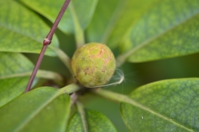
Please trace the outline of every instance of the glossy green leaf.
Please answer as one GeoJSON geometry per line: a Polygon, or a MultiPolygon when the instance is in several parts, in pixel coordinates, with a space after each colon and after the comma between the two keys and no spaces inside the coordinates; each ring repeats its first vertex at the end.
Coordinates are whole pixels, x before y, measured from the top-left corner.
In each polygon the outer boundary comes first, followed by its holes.
{"type": "Polygon", "coordinates": [[[64,94],[67,88],[72,89],[70,88],[75,88],[76,86],[71,85],[63,89],[57,90],[57,89],[49,87],[38,88],[26,93],[0,108],[0,125],[1,131],[8,132],[14,131],[27,132],[64,132],[66,128],[67,120],[69,118],[70,108],[70,97],[66,94],[64,94]]]}
{"type": "MultiPolygon", "coordinates": [[[[31,1],[33,0],[19,0],[21,1],[29,7],[36,11],[44,16],[52,22],[54,22],[54,21],[60,10],[64,1],[64,0],[49,1],[47,0],[37,0],[31,1]]],[[[98,0],[83,0],[85,1],[79,0],[71,0],[69,7],[72,3],[74,8],[76,16],[77,17],[82,28],[83,29],[85,29],[88,25],[92,17],[98,0]]],[[[63,17],[58,26],[61,30],[67,33],[73,33],[74,31],[74,25],[73,18],[71,13],[70,8],[68,8],[65,13],[63,17]]]]}
{"type": "Polygon", "coordinates": [[[32,71],[33,67],[33,64],[24,56],[22,54],[16,53],[0,52],[0,79],[7,78],[8,78],[12,76],[18,76],[15,74],[19,74],[19,75],[25,72],[27,72],[32,71]]]}
{"type": "Polygon", "coordinates": [[[67,124],[67,119],[69,118],[70,110],[70,105],[69,96],[65,95],[62,95],[60,96],[54,100],[43,109],[39,114],[34,117],[34,119],[29,122],[21,131],[24,132],[36,132],[34,131],[42,132],[46,131],[51,132],[64,132],[67,124]]]}
{"type": "Polygon", "coordinates": [[[109,1],[104,0],[100,0],[97,5],[96,10],[90,25],[89,26],[87,30],[87,36],[89,41],[95,41],[105,43],[108,45],[112,47],[116,47],[128,34],[130,30],[134,24],[142,15],[149,7],[153,2],[157,0],[141,0],[143,1],[137,0],[107,0],[109,1]]]}
{"type": "Polygon", "coordinates": [[[178,79],[166,80],[153,83],[142,86],[137,89],[130,94],[130,98],[138,103],[137,107],[134,105],[126,103],[121,103],[121,113],[124,121],[128,128],[132,131],[139,131],[156,132],[154,131],[161,132],[169,132],[167,131],[182,132],[199,131],[199,111],[198,113],[199,107],[199,78],[191,78],[189,79],[178,79]]]}
{"type": "MultiPolygon", "coordinates": [[[[115,132],[117,131],[113,125],[108,119],[108,118],[101,114],[101,113],[91,110],[86,110],[86,118],[88,126],[88,131],[91,132],[115,132]]],[[[78,113],[76,113],[72,118],[70,121],[66,132],[85,132],[83,128],[83,126],[80,114],[78,113]]]]}
{"type": "Polygon", "coordinates": [[[30,77],[14,77],[16,78],[2,79],[0,81],[0,107],[4,105],[12,100],[24,92],[28,82],[29,78],[30,77]]]}
{"type": "MultiPolygon", "coordinates": [[[[0,2],[0,17],[1,15],[0,24],[0,51],[13,52],[17,52],[36,53],[40,53],[42,47],[42,43],[43,41],[50,29],[42,20],[39,16],[14,0],[9,0],[3,1],[5,0],[1,1],[0,2]]],[[[58,41],[56,37],[56,36],[52,39],[52,44],[49,46],[57,47],[58,45],[58,41]]],[[[48,47],[46,54],[49,55],[54,56],[57,54],[49,48],[48,47]]]]}
{"type": "Polygon", "coordinates": [[[125,51],[128,51],[128,55],[130,55],[129,60],[131,62],[140,62],[160,59],[174,57],[199,52],[199,36],[198,38],[199,33],[198,29],[199,25],[199,0],[186,1],[188,0],[163,0],[165,1],[160,1],[154,4],[148,11],[133,27],[131,31],[128,39],[126,39],[122,46],[126,45],[125,51]],[[132,49],[129,51],[129,47],[132,49]]]}
{"type": "Polygon", "coordinates": [[[24,76],[23,75],[27,72],[28,72],[32,71],[33,67],[33,64],[26,58],[22,55],[18,53],[4,53],[0,52],[0,106],[1,106],[20,95],[22,93],[23,93],[28,82],[29,78],[30,77],[24,76]]]}

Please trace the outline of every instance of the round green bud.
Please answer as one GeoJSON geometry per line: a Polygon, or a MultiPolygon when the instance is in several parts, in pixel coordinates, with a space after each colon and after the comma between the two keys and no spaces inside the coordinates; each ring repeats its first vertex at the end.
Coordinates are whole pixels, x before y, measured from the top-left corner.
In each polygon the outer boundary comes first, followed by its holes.
{"type": "Polygon", "coordinates": [[[71,61],[71,65],[74,76],[83,86],[90,88],[92,88],[106,84],[109,81],[113,74],[115,70],[116,66],[116,64],[114,56],[112,52],[106,45],[98,43],[89,43],[77,49],[74,54],[71,61]]]}

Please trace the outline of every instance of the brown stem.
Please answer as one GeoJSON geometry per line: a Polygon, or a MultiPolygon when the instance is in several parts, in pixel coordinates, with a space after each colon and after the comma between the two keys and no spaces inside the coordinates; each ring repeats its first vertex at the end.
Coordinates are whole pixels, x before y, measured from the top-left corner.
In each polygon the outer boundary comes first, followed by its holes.
{"type": "Polygon", "coordinates": [[[46,37],[43,42],[43,46],[38,59],[35,67],[30,78],[27,86],[25,92],[28,92],[30,89],[36,74],[38,70],[42,60],[45,52],[48,46],[51,42],[52,38],[59,23],[64,13],[70,2],[70,0],[65,0],[65,1],[55,21],[51,29],[46,37]]]}

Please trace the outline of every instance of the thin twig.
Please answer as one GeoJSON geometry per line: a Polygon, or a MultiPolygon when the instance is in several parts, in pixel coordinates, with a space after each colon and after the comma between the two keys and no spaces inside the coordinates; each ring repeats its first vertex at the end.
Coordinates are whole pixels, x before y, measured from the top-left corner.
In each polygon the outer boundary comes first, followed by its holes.
{"type": "Polygon", "coordinates": [[[42,60],[45,52],[49,44],[50,44],[55,31],[64,13],[70,2],[70,0],[65,0],[65,1],[55,21],[51,29],[46,37],[43,42],[43,46],[38,59],[34,69],[30,78],[27,86],[25,92],[28,92],[31,88],[31,84],[32,86],[33,81],[38,70],[42,60]]]}

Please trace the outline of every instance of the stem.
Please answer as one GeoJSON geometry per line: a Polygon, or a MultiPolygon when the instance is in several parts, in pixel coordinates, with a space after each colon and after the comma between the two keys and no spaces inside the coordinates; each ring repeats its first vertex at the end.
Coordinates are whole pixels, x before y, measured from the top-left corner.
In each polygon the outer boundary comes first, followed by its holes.
{"type": "Polygon", "coordinates": [[[63,62],[70,72],[72,74],[71,66],[70,62],[70,58],[68,56],[65,52],[58,48],[53,47],[49,47],[56,52],[59,59],[63,62]]]}
{"type": "Polygon", "coordinates": [[[74,92],[71,96],[70,94],[71,100],[71,109],[73,105],[74,105],[78,98],[78,96],[76,92],[74,92]]]}
{"type": "Polygon", "coordinates": [[[38,74],[37,72],[36,77],[38,77],[52,80],[58,84],[62,86],[64,85],[64,81],[63,77],[59,74],[55,72],[42,70],[38,70],[38,74]]]}
{"type": "Polygon", "coordinates": [[[82,29],[78,19],[72,3],[71,1],[70,7],[70,11],[71,11],[74,23],[75,32],[75,36],[76,44],[77,48],[78,48],[85,44],[84,35],[84,33],[82,29]]]}
{"type": "Polygon", "coordinates": [[[31,88],[31,84],[32,86],[33,81],[38,70],[42,60],[45,52],[49,44],[50,44],[55,31],[64,13],[69,4],[70,0],[65,0],[65,1],[55,21],[51,29],[46,37],[43,42],[43,46],[38,59],[35,67],[30,78],[27,86],[25,92],[28,92],[31,88]]]}
{"type": "Polygon", "coordinates": [[[113,101],[119,102],[123,102],[128,103],[132,101],[132,99],[125,95],[120,94],[106,90],[100,89],[96,90],[92,90],[92,92],[98,95],[113,101]]]}
{"type": "Polygon", "coordinates": [[[65,93],[70,94],[75,92],[81,89],[80,88],[77,84],[71,84],[69,85],[68,85],[60,89],[59,90],[60,93],[65,93]]]}
{"type": "Polygon", "coordinates": [[[93,90],[94,93],[105,98],[118,102],[121,102],[130,104],[137,107],[158,117],[163,119],[164,120],[165,120],[172,123],[173,124],[174,124],[184,129],[192,132],[193,130],[190,129],[186,127],[163,115],[162,115],[159,113],[147,107],[146,107],[138,102],[137,102],[129,97],[125,95],[120,94],[112,92],[107,90],[100,89],[98,90],[93,90]]]}
{"type": "Polygon", "coordinates": [[[83,126],[85,132],[88,132],[88,126],[86,118],[86,116],[83,105],[81,102],[77,101],[76,102],[76,103],[78,111],[80,114],[82,120],[83,126]]]}
{"type": "MultiPolygon", "coordinates": [[[[36,77],[48,79],[50,79],[60,84],[61,85],[63,84],[64,78],[63,80],[62,76],[55,72],[42,70],[38,70],[38,73],[37,71],[36,77]]],[[[18,77],[23,77],[30,76],[32,72],[30,71],[31,72],[26,72],[20,73],[9,75],[1,76],[0,79],[4,79],[18,77]]]]}
{"type": "Polygon", "coordinates": [[[44,46],[45,44],[48,45],[51,43],[52,38],[59,23],[64,13],[70,2],[70,0],[65,0],[65,1],[56,19],[50,31],[46,37],[46,39],[44,39],[44,46]]]}
{"type": "Polygon", "coordinates": [[[27,86],[25,92],[28,92],[30,89],[34,79],[38,70],[42,60],[47,47],[47,45],[43,45],[43,46],[38,59],[33,71],[30,78],[27,86]]]}

